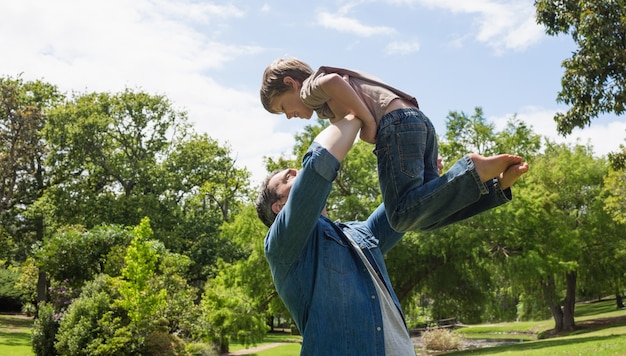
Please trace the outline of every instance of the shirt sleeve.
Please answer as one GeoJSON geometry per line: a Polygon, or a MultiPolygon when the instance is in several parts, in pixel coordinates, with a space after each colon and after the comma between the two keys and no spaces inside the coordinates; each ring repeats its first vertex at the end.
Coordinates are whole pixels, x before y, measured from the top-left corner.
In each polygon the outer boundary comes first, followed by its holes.
{"type": "Polygon", "coordinates": [[[319,144],[314,142],[303,158],[302,168],[297,175],[285,206],[277,216],[266,237],[265,244],[266,256],[277,263],[290,264],[297,260],[307,242],[311,238],[332,187],[332,183],[336,177],[340,166],[339,161],[329,152],[319,144]]]}
{"type": "Polygon", "coordinates": [[[334,114],[330,109],[330,108],[326,103],[331,99],[330,96],[323,91],[320,85],[320,80],[324,75],[329,74],[321,68],[320,68],[303,82],[300,94],[301,99],[305,105],[313,109],[320,118],[334,118],[334,114]]]}
{"type": "Polygon", "coordinates": [[[401,240],[405,233],[393,230],[387,218],[383,203],[367,218],[366,224],[373,234],[378,240],[378,245],[382,253],[385,254],[390,250],[401,240]]]}

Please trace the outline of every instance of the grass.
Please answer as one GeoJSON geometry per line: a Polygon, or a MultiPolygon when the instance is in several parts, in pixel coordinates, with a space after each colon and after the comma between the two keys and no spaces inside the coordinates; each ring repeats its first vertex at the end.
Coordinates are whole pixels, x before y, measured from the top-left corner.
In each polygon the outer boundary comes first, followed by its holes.
{"type": "MultiPolygon", "coordinates": [[[[474,325],[455,330],[465,338],[516,339],[526,341],[510,345],[446,353],[445,355],[461,356],[466,355],[547,355],[551,356],[582,355],[606,356],[626,354],[626,310],[616,310],[614,301],[601,301],[603,302],[578,304],[576,308],[576,320],[577,330],[552,336],[549,332],[554,326],[554,322],[550,320],[531,322],[520,322],[474,325]],[[547,336],[547,339],[539,339],[539,336],[547,336]]],[[[29,356],[34,355],[30,344],[33,319],[14,315],[0,315],[0,356],[29,356]]],[[[300,344],[292,341],[300,341],[301,337],[283,333],[270,333],[257,346],[279,342],[288,342],[286,344],[250,354],[252,356],[298,356],[300,351],[300,344]]],[[[231,343],[231,351],[241,350],[245,346],[231,343]]]]}
{"type": "Polygon", "coordinates": [[[300,349],[301,336],[295,336],[285,332],[272,332],[268,334],[267,333],[262,342],[255,345],[251,345],[245,346],[241,344],[233,343],[229,344],[229,351],[237,351],[245,348],[249,348],[266,345],[267,344],[277,343],[281,342],[287,344],[265,350],[246,355],[267,356],[272,355],[283,356],[299,355],[300,349]]]}
{"type": "Polygon", "coordinates": [[[626,310],[616,310],[614,300],[593,303],[582,303],[577,305],[575,312],[576,330],[553,335],[550,330],[555,326],[553,320],[549,320],[534,322],[525,322],[503,323],[487,325],[472,325],[455,331],[467,338],[499,338],[531,340],[511,345],[447,353],[446,355],[546,355],[554,356],[567,355],[592,355],[596,356],[621,355],[626,354],[626,310]],[[539,341],[539,337],[547,337],[539,341]]]}
{"type": "Polygon", "coordinates": [[[27,317],[16,315],[8,315],[0,314],[0,355],[7,356],[27,356],[34,355],[31,344],[31,330],[33,323],[33,319],[27,317]]]}
{"type": "Polygon", "coordinates": [[[247,356],[296,356],[300,354],[301,347],[299,343],[291,343],[265,350],[250,354],[247,356]]]}

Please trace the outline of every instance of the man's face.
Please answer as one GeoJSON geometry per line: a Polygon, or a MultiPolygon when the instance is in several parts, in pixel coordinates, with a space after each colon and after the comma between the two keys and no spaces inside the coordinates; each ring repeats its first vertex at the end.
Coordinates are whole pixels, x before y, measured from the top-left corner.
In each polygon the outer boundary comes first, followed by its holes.
{"type": "Polygon", "coordinates": [[[291,89],[281,94],[272,100],[271,107],[273,113],[283,113],[289,119],[296,117],[304,119],[310,119],[314,111],[303,103],[300,97],[300,92],[301,84],[290,77],[286,77],[284,82],[291,86],[291,89]]]}
{"type": "Polygon", "coordinates": [[[280,198],[272,204],[272,209],[277,215],[286,203],[288,198],[294,181],[298,172],[296,169],[289,168],[279,172],[270,179],[268,186],[274,189],[280,198]]]}

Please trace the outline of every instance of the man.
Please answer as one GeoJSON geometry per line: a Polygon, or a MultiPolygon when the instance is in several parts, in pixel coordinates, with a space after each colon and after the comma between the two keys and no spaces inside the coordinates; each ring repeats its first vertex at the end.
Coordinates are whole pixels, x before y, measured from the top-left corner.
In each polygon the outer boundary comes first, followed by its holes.
{"type": "MultiPolygon", "coordinates": [[[[328,219],[324,207],[341,162],[351,147],[362,124],[360,120],[349,115],[322,130],[302,159],[302,170],[290,169],[274,172],[264,181],[257,203],[257,212],[261,220],[270,228],[265,239],[265,251],[277,291],[288,309],[303,337],[301,355],[416,355],[405,323],[399,301],[391,285],[383,257],[404,235],[393,230],[389,224],[382,204],[363,222],[339,223],[328,219]]],[[[485,209],[502,204],[510,199],[510,192],[501,192],[496,179],[484,186],[490,192],[480,203],[485,209]]],[[[512,184],[513,179],[501,175],[500,179],[512,184]]],[[[459,212],[457,219],[465,218],[464,212],[459,212]]],[[[475,212],[476,206],[469,209],[475,212]]]]}

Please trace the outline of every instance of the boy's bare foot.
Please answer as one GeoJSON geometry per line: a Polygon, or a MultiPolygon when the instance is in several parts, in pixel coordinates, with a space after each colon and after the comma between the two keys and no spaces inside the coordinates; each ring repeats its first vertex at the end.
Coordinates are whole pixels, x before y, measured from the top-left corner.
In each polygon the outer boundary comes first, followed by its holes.
{"type": "Polygon", "coordinates": [[[474,164],[482,182],[486,182],[495,177],[499,177],[501,173],[505,171],[510,166],[520,164],[523,159],[519,156],[508,154],[503,154],[487,157],[474,153],[468,155],[474,164]]]}
{"type": "Polygon", "coordinates": [[[501,189],[506,189],[510,187],[520,176],[528,171],[529,167],[528,163],[524,162],[524,163],[517,164],[509,166],[504,172],[500,174],[498,178],[500,185],[501,189]]]}

